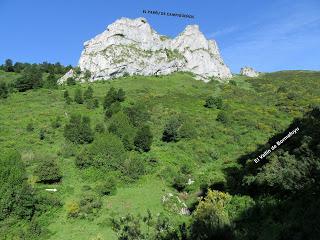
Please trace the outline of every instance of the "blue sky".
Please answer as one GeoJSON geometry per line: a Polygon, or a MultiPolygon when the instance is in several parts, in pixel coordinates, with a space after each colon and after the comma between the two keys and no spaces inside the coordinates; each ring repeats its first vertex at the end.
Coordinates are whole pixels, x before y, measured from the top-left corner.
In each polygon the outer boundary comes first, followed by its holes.
{"type": "Polygon", "coordinates": [[[52,1],[36,0],[0,0],[0,63],[9,57],[15,61],[36,62],[41,62],[45,61],[76,65],[83,47],[83,42],[104,31],[109,24],[121,17],[127,17],[134,18],[142,16],[146,18],[153,28],[159,33],[171,36],[176,36],[189,24],[199,24],[202,32],[209,38],[215,39],[218,43],[222,55],[226,63],[233,72],[238,72],[241,67],[246,65],[251,66],[260,71],[273,71],[289,69],[307,69],[320,70],[320,0],[220,0],[120,0],[57,0],[52,1]],[[142,9],[193,14],[196,18],[190,19],[152,15],[146,15],[142,14],[142,9]]]}

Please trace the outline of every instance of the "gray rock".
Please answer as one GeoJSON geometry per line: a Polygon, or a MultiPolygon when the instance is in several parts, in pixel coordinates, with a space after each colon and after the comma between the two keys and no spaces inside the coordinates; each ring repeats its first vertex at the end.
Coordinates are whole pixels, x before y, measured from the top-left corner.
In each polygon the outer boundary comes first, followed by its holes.
{"type": "Polygon", "coordinates": [[[240,74],[241,75],[251,77],[255,77],[259,76],[259,73],[256,71],[251,67],[243,67],[242,69],[241,67],[240,74]]]}
{"type": "MultiPolygon", "coordinates": [[[[146,19],[142,18],[133,19],[121,18],[107,27],[107,30],[88,41],[84,43],[84,47],[79,62],[79,66],[82,72],[87,70],[91,72],[91,76],[89,81],[104,80],[119,77],[126,75],[164,75],[179,71],[189,71],[195,74],[197,78],[207,82],[210,77],[215,77],[225,81],[232,76],[230,70],[224,63],[220,55],[218,47],[214,40],[207,40],[200,31],[197,25],[188,25],[183,32],[173,39],[161,35],[151,28],[146,19]]],[[[66,80],[64,78],[59,81],[61,83],[66,80]]]]}

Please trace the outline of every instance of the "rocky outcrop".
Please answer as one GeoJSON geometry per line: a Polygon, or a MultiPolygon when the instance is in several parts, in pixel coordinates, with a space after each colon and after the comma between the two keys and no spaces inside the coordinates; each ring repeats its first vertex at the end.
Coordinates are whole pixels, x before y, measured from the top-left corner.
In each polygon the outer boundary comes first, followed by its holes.
{"type": "Polygon", "coordinates": [[[255,71],[252,67],[243,67],[242,69],[241,67],[240,74],[241,75],[251,77],[255,77],[259,76],[259,72],[255,71]]]}
{"type": "Polygon", "coordinates": [[[82,72],[91,71],[90,81],[109,79],[126,75],[163,75],[178,71],[189,71],[195,74],[197,78],[206,81],[211,77],[215,77],[223,80],[232,77],[230,70],[224,63],[220,55],[218,47],[214,40],[207,40],[200,31],[197,25],[188,25],[183,32],[174,39],[158,34],[148,23],[144,18],[131,19],[125,18],[121,18],[107,27],[107,30],[88,41],[84,43],[84,47],[79,62],[79,66],[82,72]]]}

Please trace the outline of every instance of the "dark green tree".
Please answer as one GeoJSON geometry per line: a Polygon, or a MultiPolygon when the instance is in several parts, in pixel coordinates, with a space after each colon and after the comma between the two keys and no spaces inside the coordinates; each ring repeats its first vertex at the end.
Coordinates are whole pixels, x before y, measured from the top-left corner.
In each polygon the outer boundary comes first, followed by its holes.
{"type": "Polygon", "coordinates": [[[83,95],[85,101],[87,101],[93,99],[93,94],[94,92],[92,87],[90,86],[88,86],[88,87],[85,91],[83,95]]]}
{"type": "Polygon", "coordinates": [[[17,151],[10,149],[3,149],[0,153],[0,179],[1,183],[0,188],[0,219],[2,220],[12,215],[27,219],[30,219],[33,215],[35,211],[35,200],[33,192],[29,185],[27,184],[26,171],[20,155],[17,151]]]}
{"type": "Polygon", "coordinates": [[[4,70],[7,72],[14,72],[13,63],[14,62],[10,59],[6,59],[5,62],[4,66],[4,70]]]}
{"type": "Polygon", "coordinates": [[[8,87],[6,83],[2,81],[0,81],[0,98],[7,98],[9,94],[8,87]]]}
{"type": "Polygon", "coordinates": [[[144,124],[149,121],[150,121],[150,114],[147,110],[145,104],[139,103],[137,103],[133,105],[128,107],[124,110],[128,117],[130,121],[133,126],[138,127],[144,124]]]}
{"type": "Polygon", "coordinates": [[[75,102],[79,104],[83,104],[83,102],[84,102],[81,88],[77,88],[75,92],[74,99],[75,102]]]}
{"type": "Polygon", "coordinates": [[[222,109],[223,105],[223,103],[222,98],[218,97],[213,97],[211,96],[207,98],[205,102],[204,106],[208,108],[213,108],[222,109]]]}
{"type": "Polygon", "coordinates": [[[60,181],[62,177],[61,172],[55,160],[49,157],[41,161],[37,167],[36,168],[34,174],[38,177],[38,181],[42,183],[50,184],[55,183],[60,181]]]}
{"type": "Polygon", "coordinates": [[[149,126],[147,125],[143,125],[137,132],[134,141],[135,149],[141,152],[146,152],[150,151],[151,146],[153,138],[153,136],[149,126]]]}
{"type": "Polygon", "coordinates": [[[81,115],[77,115],[73,114],[74,115],[71,115],[69,123],[65,125],[64,131],[64,135],[66,139],[74,143],[81,144],[90,143],[92,142],[94,137],[94,133],[90,125],[90,118],[85,116],[81,117],[81,115]]]}
{"type": "Polygon", "coordinates": [[[183,123],[182,119],[180,117],[174,116],[169,119],[164,128],[163,134],[162,136],[162,140],[166,142],[177,142],[179,139],[179,129],[183,123]]]}
{"type": "Polygon", "coordinates": [[[39,69],[37,65],[34,64],[25,68],[22,73],[22,76],[17,79],[14,84],[18,91],[23,92],[28,90],[33,89],[39,88],[43,86],[42,73],[39,69]]]}
{"type": "Polygon", "coordinates": [[[47,78],[46,81],[46,86],[50,88],[56,88],[57,86],[57,78],[55,74],[54,73],[50,73],[47,78]]]}

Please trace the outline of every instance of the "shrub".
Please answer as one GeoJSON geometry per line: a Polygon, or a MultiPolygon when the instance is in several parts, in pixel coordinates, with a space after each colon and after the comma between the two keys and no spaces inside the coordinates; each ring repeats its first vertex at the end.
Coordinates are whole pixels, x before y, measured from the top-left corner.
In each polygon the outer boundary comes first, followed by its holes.
{"type": "Polygon", "coordinates": [[[102,135],[98,135],[96,139],[92,143],[92,144],[82,150],[82,151],[77,157],[76,163],[79,168],[83,167],[92,166],[105,169],[112,170],[118,170],[124,162],[126,158],[126,152],[124,148],[123,144],[119,138],[113,134],[109,133],[106,133],[102,135]]]}
{"type": "Polygon", "coordinates": [[[69,105],[72,101],[72,100],[69,94],[68,90],[65,90],[64,92],[64,96],[65,102],[69,105]]]}
{"type": "Polygon", "coordinates": [[[48,157],[41,161],[34,171],[34,174],[38,177],[38,181],[42,183],[49,183],[47,184],[55,183],[60,181],[62,177],[60,170],[56,162],[50,157],[48,157]]]}
{"type": "Polygon", "coordinates": [[[79,104],[83,104],[84,100],[83,101],[82,90],[79,88],[77,88],[75,92],[74,101],[79,104]]]}
{"type": "Polygon", "coordinates": [[[181,173],[180,173],[175,177],[174,177],[172,185],[175,189],[179,191],[183,191],[186,188],[188,180],[187,176],[181,173]]]}
{"type": "Polygon", "coordinates": [[[26,129],[29,133],[30,132],[34,131],[34,126],[32,122],[29,122],[27,125],[26,129]]]}
{"type": "Polygon", "coordinates": [[[113,177],[109,177],[102,183],[98,184],[96,189],[99,194],[102,195],[112,195],[116,194],[117,187],[116,186],[116,182],[114,178],[113,177]]]}
{"type": "Polygon", "coordinates": [[[78,202],[74,200],[72,201],[68,203],[67,202],[66,208],[68,217],[72,217],[73,218],[78,217],[80,210],[80,206],[78,202]]]}
{"type": "Polygon", "coordinates": [[[222,99],[219,97],[213,97],[211,96],[207,98],[205,102],[204,106],[208,108],[214,108],[221,109],[223,105],[222,99]]]}
{"type": "Polygon", "coordinates": [[[95,131],[98,133],[104,133],[106,131],[105,127],[103,123],[97,123],[95,127],[95,131]]]}
{"type": "Polygon", "coordinates": [[[126,159],[122,166],[121,167],[121,171],[124,177],[125,176],[130,178],[133,180],[135,180],[145,173],[145,166],[143,160],[139,158],[135,157],[131,157],[131,158],[126,159]]]}
{"type": "Polygon", "coordinates": [[[189,121],[185,121],[181,126],[178,131],[179,138],[191,139],[195,138],[197,134],[196,129],[196,128],[192,122],[188,120],[189,121]]]}
{"type": "Polygon", "coordinates": [[[113,87],[111,87],[107,93],[104,99],[103,106],[103,107],[105,110],[109,108],[110,107],[112,103],[119,102],[120,102],[124,101],[125,97],[125,93],[121,87],[118,91],[113,87]]]}
{"type": "Polygon", "coordinates": [[[71,117],[68,124],[67,123],[64,129],[64,137],[68,140],[74,143],[83,144],[92,142],[94,137],[94,133],[91,128],[90,122],[90,118],[85,116],[77,115],[71,115],[71,117]]]}
{"type": "Polygon", "coordinates": [[[125,108],[124,112],[125,112],[128,117],[130,121],[133,126],[138,127],[144,124],[148,121],[150,120],[150,115],[147,110],[145,106],[145,104],[137,103],[129,107],[125,108]]]}
{"type": "Polygon", "coordinates": [[[166,142],[173,142],[171,141],[177,142],[179,139],[179,135],[178,131],[182,124],[183,123],[181,118],[176,116],[169,119],[164,128],[163,134],[162,136],[162,140],[166,142]]]}
{"type": "Polygon", "coordinates": [[[38,65],[31,65],[23,70],[22,75],[22,76],[18,78],[15,82],[15,86],[18,90],[19,92],[23,92],[32,89],[34,89],[42,87],[43,83],[42,78],[42,73],[37,66],[38,65]]]}
{"type": "Polygon", "coordinates": [[[118,136],[122,141],[124,145],[127,150],[131,150],[134,149],[134,139],[136,132],[136,131],[129,121],[128,117],[123,112],[119,112],[112,116],[110,120],[110,124],[108,130],[118,136]]]}
{"type": "Polygon", "coordinates": [[[67,78],[67,82],[66,80],[68,86],[75,85],[76,83],[75,78],[71,77],[67,78]]]}
{"type": "Polygon", "coordinates": [[[52,128],[56,129],[61,127],[62,125],[61,120],[62,120],[60,116],[56,116],[56,117],[52,122],[51,124],[52,128]]]}
{"type": "Polygon", "coordinates": [[[230,122],[230,118],[228,114],[226,112],[222,111],[217,115],[217,116],[216,120],[224,124],[226,124],[230,122]]]}
{"type": "Polygon", "coordinates": [[[140,151],[141,152],[146,152],[150,151],[151,146],[153,138],[153,136],[149,126],[148,125],[144,125],[138,130],[134,139],[134,143],[136,150],[140,151]]]}
{"type": "Polygon", "coordinates": [[[88,87],[84,93],[83,96],[85,101],[87,101],[91,99],[93,99],[93,94],[94,92],[92,87],[90,86],[88,86],[88,87]]]}
{"type": "Polygon", "coordinates": [[[3,99],[8,97],[9,93],[7,84],[5,82],[1,81],[0,82],[0,98],[4,98],[3,99]]]}
{"type": "Polygon", "coordinates": [[[119,102],[115,102],[113,103],[106,109],[105,114],[106,118],[110,118],[115,114],[121,111],[121,104],[119,102]]]}
{"type": "Polygon", "coordinates": [[[229,194],[217,191],[213,191],[209,190],[208,194],[203,201],[200,202],[194,214],[190,229],[191,231],[191,238],[194,239],[204,240],[205,239],[232,239],[229,216],[226,210],[226,205],[230,202],[231,198],[229,194]]]}
{"type": "Polygon", "coordinates": [[[45,131],[42,127],[39,132],[39,138],[40,140],[44,140],[45,138],[45,131]]]}

